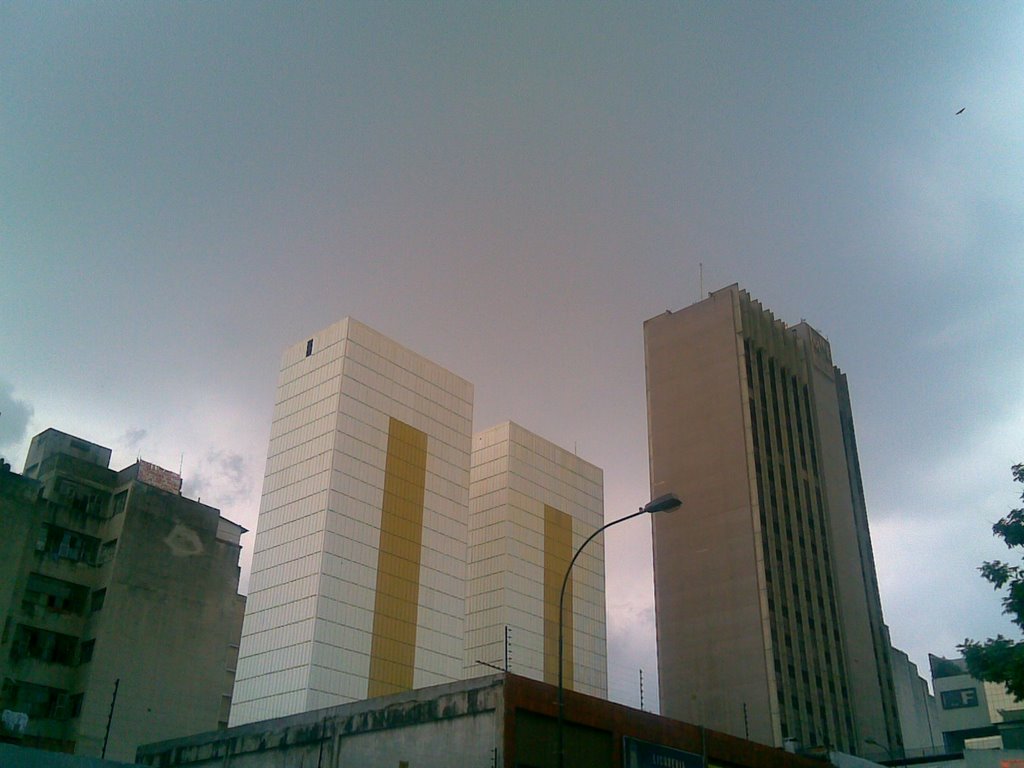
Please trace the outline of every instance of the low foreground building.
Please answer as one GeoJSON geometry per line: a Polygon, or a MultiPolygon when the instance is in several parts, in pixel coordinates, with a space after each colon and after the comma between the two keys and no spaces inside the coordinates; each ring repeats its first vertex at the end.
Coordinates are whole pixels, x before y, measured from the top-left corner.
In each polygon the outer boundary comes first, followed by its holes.
{"type": "Polygon", "coordinates": [[[939,704],[939,726],[946,751],[959,751],[967,748],[981,749],[1024,748],[1024,702],[1016,701],[1004,685],[980,680],[970,674],[963,658],[948,659],[928,654],[934,691],[939,704]]]}
{"type": "MultiPolygon", "coordinates": [[[[512,768],[516,767],[551,768],[557,765],[558,724],[556,687],[510,673],[494,675],[414,690],[140,747],[135,762],[157,768],[229,765],[233,768],[276,768],[280,766],[335,768],[350,766],[390,768],[512,768]]],[[[821,768],[824,762],[567,690],[565,697],[565,768],[647,768],[654,765],[675,768],[821,768]]]]}

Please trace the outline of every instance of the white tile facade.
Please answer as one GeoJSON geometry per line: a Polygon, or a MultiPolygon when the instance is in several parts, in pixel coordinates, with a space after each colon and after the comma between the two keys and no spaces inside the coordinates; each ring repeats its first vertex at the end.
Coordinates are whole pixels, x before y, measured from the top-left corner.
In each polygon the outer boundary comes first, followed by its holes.
{"type": "Polygon", "coordinates": [[[361,699],[367,696],[389,422],[393,417],[427,434],[427,460],[419,577],[414,688],[455,680],[462,676],[468,501],[473,385],[350,318],[313,335],[310,355],[307,339],[285,350],[278,384],[231,715],[231,726],[361,699]]]}
{"type": "MultiPolygon", "coordinates": [[[[470,523],[466,634],[466,677],[488,672],[478,661],[503,666],[505,659],[505,626],[509,628],[509,671],[543,681],[544,677],[544,552],[545,504],[569,515],[573,521],[573,551],[603,523],[603,472],[598,468],[510,421],[474,435],[470,488],[470,523]]],[[[577,691],[606,698],[607,694],[607,663],[603,536],[598,536],[581,554],[572,570],[572,636],[565,639],[573,646],[573,677],[577,691]]]]}

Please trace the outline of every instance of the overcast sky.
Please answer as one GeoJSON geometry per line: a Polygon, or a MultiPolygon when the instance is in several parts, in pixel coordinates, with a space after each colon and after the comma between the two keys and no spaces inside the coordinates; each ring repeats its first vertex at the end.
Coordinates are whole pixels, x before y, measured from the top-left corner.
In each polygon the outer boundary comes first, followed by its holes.
{"type": "MultiPolygon", "coordinates": [[[[52,426],[113,448],[115,469],[142,457],[184,474],[186,491],[254,530],[279,361],[284,347],[349,314],[475,383],[475,429],[510,418],[604,468],[607,519],[632,512],[648,498],[642,321],[696,301],[704,292],[737,282],[788,323],[804,318],[830,339],[834,358],[849,376],[884,611],[895,643],[926,671],[928,651],[952,656],[959,641],[1013,631],[975,566],[1006,553],[989,529],[1018,499],[1008,467],[1024,458],[1024,364],[1021,353],[1024,225],[1024,4],[1009,3],[465,3],[53,2],[0,2],[0,451],[20,471],[30,435],[52,426]]],[[[611,697],[638,705],[638,668],[644,669],[646,707],[657,705],[649,521],[640,519],[608,533],[607,576],[611,697]]]]}

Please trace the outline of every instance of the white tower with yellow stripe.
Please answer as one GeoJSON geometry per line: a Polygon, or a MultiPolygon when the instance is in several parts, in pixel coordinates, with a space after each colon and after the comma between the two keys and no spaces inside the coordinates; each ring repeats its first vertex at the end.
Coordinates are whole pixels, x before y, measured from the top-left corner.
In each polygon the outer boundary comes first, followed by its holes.
{"type": "Polygon", "coordinates": [[[458,679],[463,673],[467,525],[473,389],[469,382],[348,317],[285,350],[277,390],[231,714],[231,726],[458,679]]]}
{"type": "MultiPolygon", "coordinates": [[[[514,423],[507,422],[474,435],[470,488],[470,533],[466,633],[466,677],[472,677],[489,671],[479,662],[504,667],[507,653],[509,671],[553,684],[558,680],[558,609],[561,584],[574,553],[584,540],[604,523],[602,470],[564,449],[514,423]]],[[[565,595],[563,677],[567,689],[607,698],[607,657],[604,562],[604,541],[600,536],[581,553],[569,579],[565,595]]]]}

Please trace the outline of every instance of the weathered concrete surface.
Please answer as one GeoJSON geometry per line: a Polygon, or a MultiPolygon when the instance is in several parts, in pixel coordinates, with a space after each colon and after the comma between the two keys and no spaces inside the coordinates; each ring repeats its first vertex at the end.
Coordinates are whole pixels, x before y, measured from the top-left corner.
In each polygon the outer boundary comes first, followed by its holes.
{"type": "Polygon", "coordinates": [[[229,765],[233,768],[314,768],[396,766],[404,761],[417,768],[446,768],[453,765],[480,766],[501,765],[501,742],[503,723],[502,674],[382,697],[140,747],[136,756],[137,763],[162,768],[177,766],[229,765]]]}
{"type": "Polygon", "coordinates": [[[139,744],[215,727],[227,723],[245,598],[237,594],[241,527],[221,517],[216,509],[144,481],[156,473],[164,486],[175,487],[177,474],[138,462],[116,473],[107,466],[111,450],[52,429],[34,438],[24,476],[0,470],[0,617],[9,628],[0,639],[0,708],[30,715],[26,731],[16,736],[17,744],[98,757],[105,746],[108,759],[131,760],[139,744]],[[57,656],[33,652],[25,637],[58,636],[66,649],[57,656]],[[53,703],[31,698],[42,687],[48,689],[53,703]],[[115,681],[118,697],[110,719],[115,681]]]}
{"type": "Polygon", "coordinates": [[[0,765],[4,768],[124,768],[135,764],[110,761],[92,757],[59,753],[0,743],[0,765]]]}

